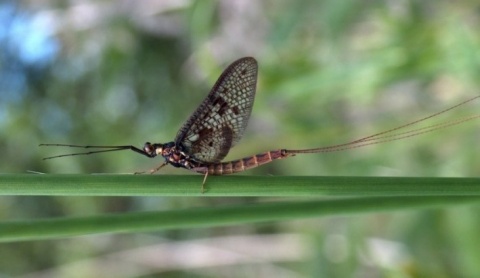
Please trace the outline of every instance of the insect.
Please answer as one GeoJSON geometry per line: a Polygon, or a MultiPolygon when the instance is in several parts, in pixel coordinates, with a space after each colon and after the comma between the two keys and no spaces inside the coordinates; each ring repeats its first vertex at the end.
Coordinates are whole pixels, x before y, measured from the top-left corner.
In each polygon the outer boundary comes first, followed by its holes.
{"type": "Polygon", "coordinates": [[[57,146],[92,149],[97,149],[93,151],[52,156],[43,159],[125,150],[130,150],[151,158],[162,156],[165,160],[161,165],[151,170],[152,174],[168,164],[177,167],[184,168],[204,175],[202,186],[202,192],[208,175],[225,175],[244,171],[276,160],[294,156],[298,154],[340,151],[375,144],[392,141],[414,136],[455,125],[474,119],[480,118],[479,114],[447,122],[405,131],[406,128],[444,113],[474,100],[480,97],[476,96],[459,104],[424,118],[379,133],[342,144],[318,148],[294,150],[284,149],[274,150],[232,161],[221,162],[229,151],[241,138],[247,125],[252,109],[255,97],[258,69],[257,61],[251,57],[244,57],[232,63],[221,75],[208,95],[183,125],[178,132],[174,141],[166,143],[145,143],[142,149],[132,145],[114,146],[81,145],[61,144],[40,144],[40,146],[57,146]]]}

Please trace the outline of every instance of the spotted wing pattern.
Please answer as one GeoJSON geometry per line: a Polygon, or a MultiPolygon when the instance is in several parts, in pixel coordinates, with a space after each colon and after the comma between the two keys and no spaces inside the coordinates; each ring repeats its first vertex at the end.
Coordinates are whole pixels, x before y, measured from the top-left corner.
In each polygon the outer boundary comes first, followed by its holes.
{"type": "Polygon", "coordinates": [[[192,157],[203,162],[219,162],[227,155],[230,149],[240,140],[247,125],[253,106],[256,88],[258,66],[256,60],[250,57],[246,57],[238,60],[233,63],[223,72],[206,98],[184,124],[177,134],[175,141],[177,146],[182,146],[185,152],[192,157]]]}

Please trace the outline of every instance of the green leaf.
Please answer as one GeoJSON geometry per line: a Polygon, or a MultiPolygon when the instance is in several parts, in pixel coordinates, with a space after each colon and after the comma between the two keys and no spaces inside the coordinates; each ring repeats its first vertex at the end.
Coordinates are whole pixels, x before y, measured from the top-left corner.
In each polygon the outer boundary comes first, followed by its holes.
{"type": "Polygon", "coordinates": [[[200,193],[203,176],[136,175],[0,175],[0,195],[51,195],[74,196],[260,196],[303,196],[316,197],[334,196],[338,198],[309,201],[288,202],[284,201],[212,208],[195,208],[157,212],[143,212],[73,218],[73,217],[33,220],[7,221],[0,224],[0,241],[35,240],[98,233],[119,233],[192,228],[298,219],[302,218],[406,209],[465,204],[480,201],[480,178],[352,177],[236,176],[208,177],[205,194],[200,193]]]}
{"type": "Polygon", "coordinates": [[[203,176],[199,175],[57,175],[10,175],[0,175],[0,195],[46,195],[69,196],[214,196],[354,196],[443,196],[480,195],[480,178],[449,178],[427,177],[357,177],[335,176],[241,176],[237,175],[227,176],[209,176],[205,185],[205,193],[201,192],[203,176]]]}
{"type": "Polygon", "coordinates": [[[277,202],[209,208],[195,208],[158,212],[142,212],[83,217],[54,218],[35,220],[7,221],[0,224],[0,241],[4,242],[58,238],[72,236],[100,233],[128,233],[172,229],[185,229],[264,222],[288,220],[325,216],[386,211],[401,209],[411,209],[466,204],[480,201],[480,197],[474,196],[439,196],[423,197],[387,197],[351,198],[328,200],[288,202],[277,202]]]}

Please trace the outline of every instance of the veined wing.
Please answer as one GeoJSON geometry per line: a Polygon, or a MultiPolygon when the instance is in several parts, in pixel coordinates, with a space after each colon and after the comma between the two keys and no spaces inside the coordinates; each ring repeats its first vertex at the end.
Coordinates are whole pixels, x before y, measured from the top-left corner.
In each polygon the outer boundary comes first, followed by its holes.
{"type": "Polygon", "coordinates": [[[188,119],[184,124],[177,134],[175,141],[176,144],[183,147],[185,152],[197,160],[205,162],[219,162],[227,155],[230,149],[240,140],[247,125],[252,109],[254,101],[256,88],[258,68],[256,60],[251,57],[244,57],[234,62],[223,72],[206,98],[188,119]]]}

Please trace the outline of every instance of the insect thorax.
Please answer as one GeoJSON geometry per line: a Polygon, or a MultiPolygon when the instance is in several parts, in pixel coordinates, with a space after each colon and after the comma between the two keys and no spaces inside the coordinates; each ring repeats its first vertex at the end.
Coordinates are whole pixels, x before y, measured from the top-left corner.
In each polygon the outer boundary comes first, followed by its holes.
{"type": "Polygon", "coordinates": [[[175,167],[190,169],[198,167],[201,163],[197,161],[185,153],[181,145],[177,145],[173,142],[168,142],[170,143],[163,144],[161,155],[165,158],[166,162],[167,163],[175,167]]]}

